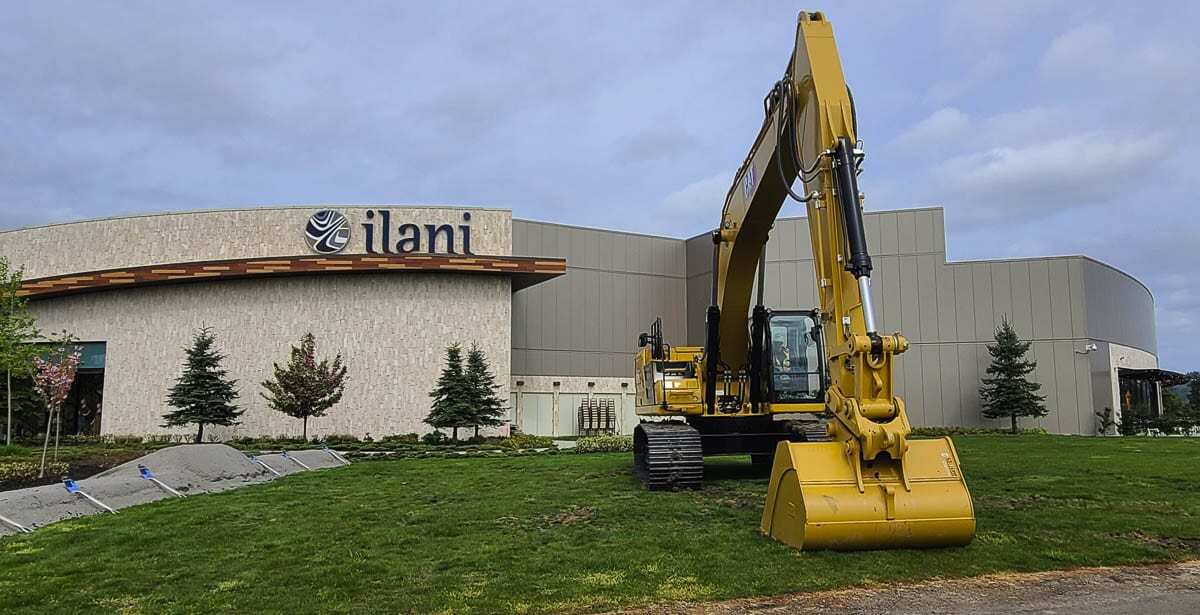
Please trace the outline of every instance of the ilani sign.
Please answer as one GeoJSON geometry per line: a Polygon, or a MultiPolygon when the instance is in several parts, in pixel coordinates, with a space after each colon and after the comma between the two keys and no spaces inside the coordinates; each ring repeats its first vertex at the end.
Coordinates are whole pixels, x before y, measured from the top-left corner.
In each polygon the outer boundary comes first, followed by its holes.
{"type": "MultiPolygon", "coordinates": [[[[470,212],[463,212],[460,224],[427,224],[421,225],[405,222],[393,224],[391,211],[370,209],[365,212],[366,221],[362,223],[365,242],[365,251],[370,254],[439,253],[473,255],[471,244],[470,212]]],[[[342,213],[331,210],[321,210],[310,217],[305,228],[305,236],[309,246],[315,253],[327,254],[341,252],[348,245],[351,233],[351,223],[342,213]]]]}

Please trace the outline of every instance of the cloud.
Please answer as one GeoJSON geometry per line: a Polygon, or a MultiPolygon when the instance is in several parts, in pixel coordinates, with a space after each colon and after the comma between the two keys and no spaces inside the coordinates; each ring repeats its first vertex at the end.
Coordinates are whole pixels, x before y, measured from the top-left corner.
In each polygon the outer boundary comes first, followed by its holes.
{"type": "Polygon", "coordinates": [[[1051,73],[1059,73],[1090,72],[1115,59],[1117,40],[1112,27],[1105,24],[1086,24],[1069,30],[1055,38],[1048,49],[1042,61],[1042,70],[1051,73]]]}
{"type": "Polygon", "coordinates": [[[698,141],[689,131],[661,125],[654,125],[623,138],[620,143],[616,158],[619,163],[638,162],[648,162],[672,159],[682,155],[698,145],[698,141]]]}
{"type": "Polygon", "coordinates": [[[731,173],[718,173],[690,183],[672,192],[665,197],[657,210],[658,217],[669,221],[671,233],[680,236],[686,236],[715,228],[718,224],[732,180],[731,173]]]}
{"type": "Polygon", "coordinates": [[[686,215],[702,212],[712,212],[714,219],[719,216],[732,181],[730,173],[718,173],[691,183],[667,195],[663,200],[662,209],[670,213],[686,215]]]}
{"type": "Polygon", "coordinates": [[[982,2],[975,0],[960,0],[950,3],[942,12],[943,18],[943,27],[952,41],[982,46],[993,43],[997,40],[1019,30],[1032,19],[1038,15],[1048,12],[1057,3],[1053,0],[1008,0],[1004,2],[982,2]]]}
{"type": "Polygon", "coordinates": [[[1001,147],[951,158],[938,165],[932,174],[937,179],[946,198],[958,204],[971,219],[982,222],[1014,216],[1041,217],[1067,209],[1084,207],[1112,201],[1134,185],[1164,151],[1167,141],[1162,135],[1119,135],[1101,131],[1046,140],[1022,147],[1001,147]]]}
{"type": "Polygon", "coordinates": [[[985,118],[976,123],[969,142],[976,145],[982,144],[989,147],[1013,146],[1020,147],[1039,142],[1051,137],[1078,130],[1086,130],[1091,124],[1079,108],[1070,108],[1060,104],[1051,106],[1041,105],[1010,111],[1004,111],[985,118]]]}
{"type": "Polygon", "coordinates": [[[926,93],[926,100],[938,104],[943,104],[949,100],[960,97],[1000,77],[1008,63],[1002,53],[995,51],[990,51],[977,61],[960,77],[955,79],[940,81],[931,86],[926,93]]]}
{"type": "MultiPolygon", "coordinates": [[[[142,0],[103,5],[46,0],[0,10],[0,207],[0,228],[134,212],[297,202],[469,203],[512,208],[516,216],[685,237],[714,227],[735,170],[762,123],[761,97],[783,69],[793,43],[796,9],[787,3],[624,3],[585,8],[501,0],[465,9],[461,3],[373,3],[333,10],[318,2],[171,5],[142,0]]],[[[1200,288],[1200,264],[1174,257],[1200,239],[1165,234],[1193,216],[1200,131],[1193,121],[1200,55],[1192,30],[1200,3],[1171,0],[1130,10],[1119,3],[907,1],[884,5],[847,3],[829,11],[870,154],[861,183],[872,209],[932,203],[946,206],[949,248],[958,257],[1025,256],[1082,250],[1148,282],[1159,301],[1164,357],[1200,365],[1200,352],[1167,338],[1167,328],[1197,320],[1186,287],[1200,288]]]]}
{"type": "Polygon", "coordinates": [[[970,125],[970,120],[966,114],[954,107],[943,107],[903,132],[893,142],[891,146],[907,150],[919,150],[940,145],[964,135],[970,125]]]}
{"type": "Polygon", "coordinates": [[[1148,83],[1169,88],[1176,85],[1194,86],[1195,74],[1200,65],[1200,47],[1193,42],[1176,39],[1152,37],[1144,38],[1119,37],[1114,27],[1107,24],[1087,23],[1068,30],[1055,38],[1042,58],[1041,69],[1048,77],[1057,78],[1087,77],[1103,83],[1117,82],[1148,83]]]}

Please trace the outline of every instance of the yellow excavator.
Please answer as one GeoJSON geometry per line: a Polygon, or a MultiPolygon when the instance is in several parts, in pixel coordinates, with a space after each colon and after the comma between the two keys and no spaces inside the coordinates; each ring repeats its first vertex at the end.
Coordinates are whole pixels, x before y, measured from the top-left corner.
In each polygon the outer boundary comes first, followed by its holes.
{"type": "Polygon", "coordinates": [[[713,277],[703,348],[666,345],[660,318],[640,337],[635,370],[638,415],[658,419],[641,421],[634,435],[634,470],[650,489],[699,488],[702,482],[704,455],[750,454],[753,464],[773,463],[760,529],[767,535],[797,548],[842,550],[952,546],[969,544],[975,532],[973,505],[951,439],[911,439],[904,403],[894,392],[894,357],[909,348],[905,336],[879,332],[871,299],[871,260],[865,236],[858,180],[864,156],[858,138],[854,103],[844,78],[830,23],[821,12],[799,14],[795,46],[787,71],[764,99],[765,121],[727,196],[718,230],[713,232],[713,277]],[[765,247],[776,216],[789,197],[806,205],[820,306],[810,311],[773,311],[763,305],[765,247]]]}

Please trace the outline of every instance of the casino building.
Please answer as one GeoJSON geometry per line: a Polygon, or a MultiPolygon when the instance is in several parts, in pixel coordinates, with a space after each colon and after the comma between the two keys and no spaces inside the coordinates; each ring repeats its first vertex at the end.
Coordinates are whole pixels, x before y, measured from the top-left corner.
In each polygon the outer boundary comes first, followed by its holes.
{"type": "MultiPolygon", "coordinates": [[[[300,422],[268,409],[258,386],[305,332],[314,333],[321,354],[342,353],[349,368],[349,383],[342,403],[309,424],[310,433],[371,436],[429,431],[423,420],[445,345],[456,342],[484,349],[510,403],[511,422],[527,434],[576,435],[598,424],[579,408],[612,408],[611,429],[628,434],[635,424],[631,370],[637,335],[661,315],[668,343],[701,345],[711,272],[711,243],[706,235],[681,239],[515,219],[504,209],[378,205],[256,208],[145,215],[75,222],[0,232],[0,253],[25,269],[24,293],[43,331],[70,330],[85,346],[80,380],[92,393],[74,396],[78,432],[129,435],[173,433],[161,425],[167,389],[180,373],[184,349],[199,326],[213,327],[230,376],[237,379],[244,413],[240,426],[211,430],[216,437],[299,434],[300,422]]],[[[873,256],[876,311],[884,331],[902,330],[913,346],[897,359],[898,385],[914,425],[999,425],[980,416],[978,389],[994,327],[1006,316],[1031,347],[1050,415],[1022,423],[1065,434],[1096,434],[1103,409],[1160,408],[1153,297],[1143,283],[1110,266],[1084,256],[947,262],[941,208],[870,212],[864,217],[873,256]]],[[[766,302],[776,309],[807,309],[816,301],[806,219],[777,220],[767,253],[766,302]]]]}

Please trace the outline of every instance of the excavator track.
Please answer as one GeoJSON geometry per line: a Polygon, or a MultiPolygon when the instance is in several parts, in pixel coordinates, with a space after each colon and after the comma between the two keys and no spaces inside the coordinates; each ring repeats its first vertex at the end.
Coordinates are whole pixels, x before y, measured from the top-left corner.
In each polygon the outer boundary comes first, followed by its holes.
{"type": "Polygon", "coordinates": [[[822,420],[798,423],[793,425],[793,431],[802,436],[804,442],[832,442],[833,440],[827,431],[827,421],[822,420]]]}
{"type": "Polygon", "coordinates": [[[649,490],[696,489],[702,487],[703,469],[703,459],[700,432],[686,424],[670,422],[656,423],[640,423],[634,433],[634,472],[649,490]]]}

